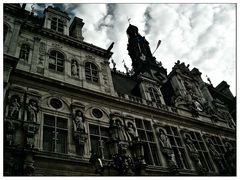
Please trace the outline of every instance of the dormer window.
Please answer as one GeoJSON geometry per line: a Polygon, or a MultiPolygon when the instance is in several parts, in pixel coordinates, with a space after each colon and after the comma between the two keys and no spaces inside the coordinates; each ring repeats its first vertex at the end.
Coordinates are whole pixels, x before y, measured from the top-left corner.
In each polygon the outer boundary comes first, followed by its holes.
{"type": "Polygon", "coordinates": [[[63,21],[57,18],[52,18],[51,25],[51,29],[60,33],[63,33],[64,31],[63,21]]]}
{"type": "Polygon", "coordinates": [[[151,87],[148,89],[148,90],[152,101],[157,103],[161,103],[160,96],[156,89],[155,89],[151,87]]]}

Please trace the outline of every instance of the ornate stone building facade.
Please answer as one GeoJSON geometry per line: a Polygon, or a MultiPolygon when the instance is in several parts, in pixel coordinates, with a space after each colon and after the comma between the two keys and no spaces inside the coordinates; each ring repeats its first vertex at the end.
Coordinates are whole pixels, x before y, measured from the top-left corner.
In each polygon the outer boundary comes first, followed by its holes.
{"type": "Polygon", "coordinates": [[[70,19],[67,13],[52,7],[45,8],[43,17],[34,16],[24,9],[26,5],[12,4],[4,4],[4,172],[4,176],[19,176],[23,175],[48,176],[65,175],[69,176],[112,175],[159,175],[206,175],[236,175],[236,131],[235,127],[236,117],[236,102],[225,81],[215,88],[201,79],[201,72],[195,68],[191,70],[183,62],[177,61],[171,72],[167,74],[166,70],[153,56],[146,39],[139,34],[137,26],[129,25],[127,30],[128,40],[128,51],[132,61],[133,71],[124,74],[117,71],[115,67],[111,70],[109,65],[112,54],[111,48],[106,50],[85,42],[82,34],[83,20],[76,16],[70,25],[70,19]]]}

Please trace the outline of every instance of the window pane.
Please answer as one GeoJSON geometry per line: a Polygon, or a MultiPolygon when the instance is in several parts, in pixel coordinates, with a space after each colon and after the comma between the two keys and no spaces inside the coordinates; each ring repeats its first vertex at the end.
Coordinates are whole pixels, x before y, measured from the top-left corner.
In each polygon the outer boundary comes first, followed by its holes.
{"type": "Polygon", "coordinates": [[[101,132],[101,136],[109,137],[107,136],[109,136],[108,132],[108,128],[104,127],[100,127],[101,132]]]}
{"type": "Polygon", "coordinates": [[[143,121],[144,123],[145,129],[148,130],[152,130],[151,125],[152,124],[148,121],[143,121]]]}
{"type": "Polygon", "coordinates": [[[91,134],[99,135],[99,127],[95,125],[90,124],[89,127],[90,131],[90,135],[91,134]]]}
{"type": "Polygon", "coordinates": [[[91,151],[97,153],[98,153],[99,141],[99,137],[91,136],[90,135],[91,147],[91,151]]]}
{"type": "Polygon", "coordinates": [[[148,140],[146,138],[145,131],[143,130],[138,130],[138,132],[140,140],[146,140],[144,141],[148,140]]]}
{"type": "Polygon", "coordinates": [[[49,64],[49,69],[55,70],[56,68],[57,67],[53,64],[49,64]]]}
{"type": "Polygon", "coordinates": [[[54,129],[52,128],[44,127],[43,132],[43,149],[47,151],[54,151],[54,144],[53,140],[54,136],[54,129]]]}
{"type": "Polygon", "coordinates": [[[170,135],[172,134],[171,129],[169,126],[166,126],[165,128],[167,132],[167,134],[171,134],[170,135]]]}
{"type": "Polygon", "coordinates": [[[98,71],[97,67],[92,63],[88,62],[85,64],[85,73],[86,79],[91,81],[94,82],[98,82],[98,71]]]}
{"type": "Polygon", "coordinates": [[[160,163],[159,157],[157,151],[158,153],[158,150],[156,146],[156,145],[151,143],[150,147],[151,145],[151,150],[155,165],[158,166],[162,165],[160,163]]]}
{"type": "Polygon", "coordinates": [[[180,138],[175,137],[176,143],[177,141],[177,146],[181,147],[182,146],[180,138]]]}
{"type": "Polygon", "coordinates": [[[62,153],[66,153],[67,151],[66,152],[67,146],[67,131],[58,130],[56,145],[56,152],[62,153]]]}
{"type": "Polygon", "coordinates": [[[186,153],[183,148],[179,148],[179,156],[183,162],[183,163],[185,167],[185,168],[190,169],[190,168],[189,164],[187,160],[186,153]]]}
{"type": "Polygon", "coordinates": [[[105,138],[101,140],[103,140],[103,151],[104,159],[110,159],[110,155],[109,148],[107,143],[107,139],[105,138]]]}
{"type": "Polygon", "coordinates": [[[44,114],[44,125],[53,126],[54,128],[55,124],[55,117],[50,115],[44,114]]]}
{"type": "Polygon", "coordinates": [[[153,133],[151,132],[147,132],[147,135],[148,141],[154,142],[154,140],[153,133]]]}
{"type": "Polygon", "coordinates": [[[142,128],[143,130],[142,120],[140,119],[135,119],[136,127],[138,128],[142,128]]]}
{"type": "Polygon", "coordinates": [[[181,154],[180,154],[178,149],[175,147],[173,147],[173,149],[176,161],[179,168],[182,169],[184,168],[183,161],[181,157],[181,154]]]}
{"type": "Polygon", "coordinates": [[[59,72],[63,72],[63,67],[59,66],[57,66],[57,71],[59,72]]]}
{"type": "Polygon", "coordinates": [[[143,145],[144,149],[144,157],[147,164],[152,165],[153,165],[152,159],[151,156],[151,151],[150,151],[148,143],[144,143],[144,147],[143,145]]]}
{"type": "Polygon", "coordinates": [[[172,127],[173,134],[176,136],[179,136],[177,129],[178,128],[172,127]]]}
{"type": "Polygon", "coordinates": [[[170,136],[168,136],[171,144],[172,146],[176,146],[176,144],[174,140],[174,137],[170,136]]]}
{"type": "Polygon", "coordinates": [[[67,121],[68,123],[67,119],[59,117],[57,117],[57,127],[62,128],[68,129],[67,128],[67,121]]]}

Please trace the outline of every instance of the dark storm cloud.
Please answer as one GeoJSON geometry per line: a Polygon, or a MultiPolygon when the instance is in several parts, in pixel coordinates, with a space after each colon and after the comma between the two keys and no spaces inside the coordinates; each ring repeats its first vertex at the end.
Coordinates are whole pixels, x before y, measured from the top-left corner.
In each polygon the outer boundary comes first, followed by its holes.
{"type": "MultiPolygon", "coordinates": [[[[231,86],[230,87],[234,94],[236,85],[235,81],[236,63],[236,5],[232,4],[141,4],[63,4],[65,11],[70,14],[71,19],[75,16],[82,18],[85,23],[83,30],[84,40],[97,46],[107,49],[112,42],[115,42],[113,49],[113,58],[117,64],[116,68],[124,72],[124,67],[122,61],[123,58],[128,66],[131,70],[131,60],[128,55],[127,46],[127,39],[126,30],[128,26],[128,18],[131,18],[131,24],[136,25],[141,35],[145,36],[148,41],[152,52],[155,48],[158,40],[161,39],[162,43],[154,55],[158,61],[161,60],[162,64],[170,72],[175,62],[179,59],[192,67],[198,68],[202,73],[203,81],[207,73],[211,79],[213,84],[217,85],[223,80],[227,81],[231,86]]],[[[38,4],[35,8],[40,11],[44,10],[44,4],[38,4]]],[[[26,8],[31,11],[31,4],[28,4],[26,8]]],[[[50,5],[53,6],[53,4],[45,4],[45,8],[50,5]]]]}
{"type": "Polygon", "coordinates": [[[144,13],[145,26],[144,29],[145,34],[148,34],[151,30],[151,25],[150,21],[152,20],[152,17],[150,13],[151,11],[151,7],[147,7],[144,13]]]}
{"type": "Polygon", "coordinates": [[[115,15],[116,4],[106,4],[107,11],[103,18],[100,19],[96,27],[97,32],[98,31],[103,29],[101,28],[113,28],[114,25],[115,15]]]}

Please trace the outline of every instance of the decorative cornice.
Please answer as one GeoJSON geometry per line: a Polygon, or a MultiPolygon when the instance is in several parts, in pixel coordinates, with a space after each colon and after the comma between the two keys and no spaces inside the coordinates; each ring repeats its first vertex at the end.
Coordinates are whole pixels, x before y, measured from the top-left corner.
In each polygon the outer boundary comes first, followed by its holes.
{"type": "Polygon", "coordinates": [[[64,42],[62,43],[68,44],[75,47],[86,50],[86,51],[94,53],[100,56],[105,58],[109,58],[111,57],[113,53],[106,50],[83,41],[78,40],[75,38],[70,36],[64,35],[50,29],[43,28],[29,23],[24,23],[22,27],[23,29],[31,31],[34,33],[36,33],[45,37],[48,37],[53,39],[57,41],[64,42]]]}

